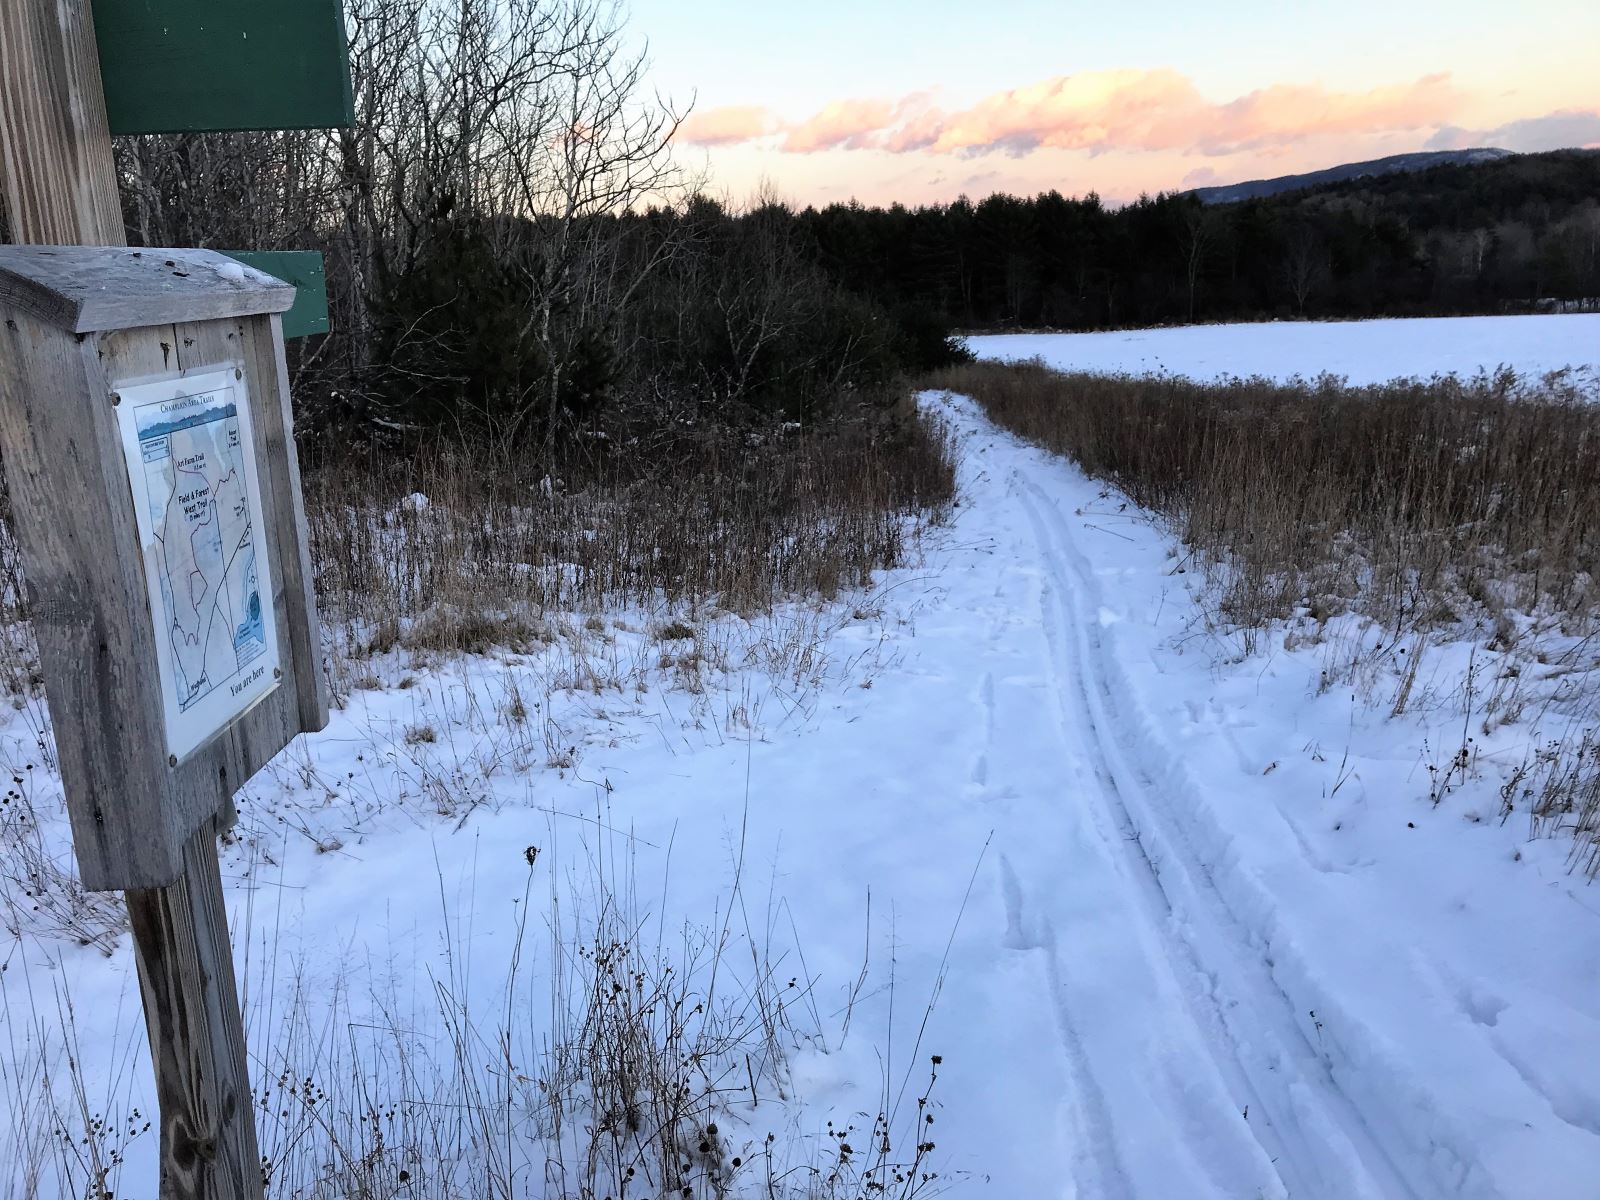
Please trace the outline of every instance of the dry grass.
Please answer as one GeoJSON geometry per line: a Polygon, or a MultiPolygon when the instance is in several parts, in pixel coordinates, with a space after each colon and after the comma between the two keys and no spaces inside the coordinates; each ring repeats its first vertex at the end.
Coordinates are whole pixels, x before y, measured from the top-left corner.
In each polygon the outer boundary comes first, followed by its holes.
{"type": "MultiPolygon", "coordinates": [[[[508,925],[493,974],[471,965],[484,949],[456,939],[472,915],[452,913],[444,878],[437,881],[447,936],[424,978],[395,973],[393,963],[329,965],[298,960],[279,942],[288,931],[273,923],[257,939],[246,924],[245,1019],[255,1056],[253,1096],[267,1195],[277,1200],[580,1200],[671,1197],[698,1200],[913,1200],[942,1193],[948,1182],[934,1164],[939,1056],[913,1052],[913,1064],[882,1056],[876,1115],[832,1122],[796,1106],[789,1070],[793,1053],[838,1053],[851,1023],[879,1019],[854,1012],[869,971],[845,985],[844,1009],[831,1018],[798,948],[770,940],[777,912],[745,894],[743,855],[715,910],[675,927],[643,899],[630,842],[601,807],[595,836],[569,848],[550,825],[540,847],[496,847],[527,862],[525,889],[493,915],[508,925]]],[[[68,998],[58,991],[34,998],[31,1011],[7,1012],[10,1056],[0,1058],[0,1079],[24,1101],[0,1147],[14,1156],[7,1198],[108,1200],[140,1182],[126,1178],[130,1148],[154,1138],[149,1117],[130,1104],[126,1073],[100,1095],[89,1084],[68,998]]],[[[90,1050],[89,1059],[127,1057],[124,1048],[90,1050]]],[[[140,1039],[136,1013],[129,1013],[129,1045],[140,1039]]],[[[895,987],[872,974],[873,991],[895,987]]],[[[646,890],[665,896],[664,880],[646,890]]]]}
{"type": "Polygon", "coordinates": [[[937,385],[975,397],[998,423],[1077,462],[1089,475],[1107,480],[1136,504],[1165,516],[1205,563],[1220,568],[1219,599],[1227,619],[1251,627],[1308,610],[1319,617],[1355,610],[1398,632],[1441,628],[1514,609],[1528,615],[1559,613],[1572,633],[1592,629],[1600,597],[1591,574],[1600,558],[1600,409],[1569,379],[1557,375],[1531,385],[1507,373],[1465,381],[1449,378],[1352,388],[1330,378],[1283,385],[1260,379],[1208,384],[1167,377],[1110,377],[1059,373],[1036,364],[974,364],[942,374],[937,385]]]}
{"type": "MultiPolygon", "coordinates": [[[[398,462],[391,456],[351,457],[307,473],[307,503],[324,623],[331,632],[330,669],[339,693],[362,678],[361,658],[400,645],[413,649],[481,652],[494,645],[516,648],[550,640],[548,615],[628,607],[676,613],[712,606],[743,614],[767,610],[781,599],[816,596],[827,599],[902,561],[918,521],[937,513],[953,496],[955,470],[946,432],[924,418],[909,413],[894,422],[843,423],[815,433],[723,431],[634,454],[625,451],[556,479],[490,447],[439,446],[398,462]]],[[[689,628],[676,614],[663,622],[664,631],[689,628]]]]}
{"type": "MultiPolygon", "coordinates": [[[[703,613],[760,614],[794,597],[829,599],[903,560],[924,522],[935,519],[954,494],[954,456],[945,429],[907,408],[892,418],[837,423],[815,432],[722,430],[623,448],[554,480],[496,445],[442,444],[404,456],[378,451],[327,458],[306,472],[306,495],[329,678],[340,702],[356,690],[413,684],[408,667],[427,667],[450,655],[491,650],[542,651],[561,668],[541,681],[546,690],[613,692],[645,686],[645,660],[621,654],[600,612],[631,608],[658,615],[659,664],[676,685],[703,701],[709,673],[751,659],[797,683],[816,675],[822,623],[791,619],[767,623],[751,645],[730,646],[728,629],[696,619],[703,613]],[[396,647],[406,652],[390,662],[377,657],[396,647]]],[[[84,893],[62,838],[62,802],[21,564],[0,488],[0,693],[27,719],[34,748],[0,764],[12,781],[0,798],[0,921],[13,936],[36,933],[110,950],[126,924],[117,898],[84,893]]],[[[543,766],[571,768],[577,750],[544,707],[531,726],[543,766]]],[[[440,737],[438,728],[420,723],[403,731],[403,746],[419,752],[440,737]]],[[[459,780],[429,777],[428,793],[459,795],[459,780]]]]}
{"type": "Polygon", "coordinates": [[[1590,727],[1572,731],[1534,752],[1502,789],[1505,817],[1510,815],[1518,798],[1527,801],[1532,832],[1536,836],[1570,835],[1573,839],[1570,866],[1592,879],[1600,877],[1600,732],[1590,727]]]}
{"type": "MultiPolygon", "coordinates": [[[[1192,551],[1174,570],[1201,576],[1200,595],[1212,626],[1236,636],[1246,654],[1265,648],[1267,630],[1288,624],[1293,639],[1325,642],[1328,666],[1323,678],[1370,690],[1380,656],[1405,643],[1415,651],[1391,705],[1396,716],[1422,700],[1412,688],[1428,640],[1470,640],[1499,663],[1490,682],[1468,678],[1461,703],[1490,727],[1516,721],[1530,699],[1522,671],[1560,681],[1562,706],[1591,714],[1600,698],[1582,682],[1600,617],[1600,400],[1590,384],[1564,372],[1528,381],[1509,373],[1352,387],[1332,378],[1282,383],[1257,378],[1207,384],[1174,377],[1098,376],[1057,372],[1035,363],[973,364],[943,372],[933,385],[976,398],[995,422],[1073,461],[1131,501],[1162,518],[1192,551]],[[1344,613],[1356,613],[1386,631],[1376,644],[1342,647],[1327,623],[1344,613]],[[1566,642],[1561,662],[1549,662],[1536,643],[1549,636],[1566,642]]],[[[1537,831],[1563,829],[1576,835],[1575,863],[1593,874],[1600,865],[1600,760],[1581,719],[1570,735],[1525,763],[1506,793],[1526,799],[1537,831]]],[[[1432,767],[1435,800],[1467,775],[1469,765],[1451,760],[1432,767]]]]}

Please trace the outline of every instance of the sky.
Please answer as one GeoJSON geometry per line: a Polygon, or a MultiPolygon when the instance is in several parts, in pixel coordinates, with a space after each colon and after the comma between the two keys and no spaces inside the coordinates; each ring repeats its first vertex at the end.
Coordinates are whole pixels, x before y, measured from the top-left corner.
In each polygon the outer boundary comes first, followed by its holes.
{"type": "Polygon", "coordinates": [[[1057,0],[785,0],[630,0],[629,31],[648,45],[651,86],[687,116],[678,136],[680,161],[710,174],[709,190],[743,202],[764,188],[801,205],[838,201],[932,203],[997,191],[1087,193],[1121,204],[1143,193],[1281,175],[1408,151],[1485,145],[1525,151],[1600,144],[1600,0],[1209,0],[1057,0]]]}

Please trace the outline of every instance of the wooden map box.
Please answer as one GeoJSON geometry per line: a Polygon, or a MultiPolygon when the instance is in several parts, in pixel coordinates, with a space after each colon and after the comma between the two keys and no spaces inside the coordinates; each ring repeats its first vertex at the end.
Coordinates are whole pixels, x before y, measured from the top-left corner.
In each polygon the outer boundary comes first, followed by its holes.
{"type": "Polygon", "coordinates": [[[210,817],[231,811],[231,795],[296,735],[326,725],[327,703],[279,314],[295,301],[294,287],[212,251],[80,247],[0,246],[0,451],[19,540],[82,881],[91,890],[163,888],[180,877],[185,843],[210,817]]]}

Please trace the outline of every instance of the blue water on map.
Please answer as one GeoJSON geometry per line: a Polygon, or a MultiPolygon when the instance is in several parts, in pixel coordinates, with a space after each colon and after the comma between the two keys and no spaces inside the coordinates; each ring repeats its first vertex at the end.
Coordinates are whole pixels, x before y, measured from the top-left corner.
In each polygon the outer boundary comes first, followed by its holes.
{"type": "Polygon", "coordinates": [[[246,619],[236,628],[234,644],[240,664],[256,656],[263,647],[265,639],[262,609],[258,591],[252,590],[249,596],[246,619]]]}

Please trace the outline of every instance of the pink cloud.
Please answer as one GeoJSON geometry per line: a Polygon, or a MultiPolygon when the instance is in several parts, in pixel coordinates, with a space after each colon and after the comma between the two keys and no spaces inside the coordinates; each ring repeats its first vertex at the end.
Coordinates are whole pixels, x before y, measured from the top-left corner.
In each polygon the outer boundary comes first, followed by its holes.
{"type": "Polygon", "coordinates": [[[758,106],[728,106],[693,113],[683,121],[678,130],[678,140],[689,144],[705,146],[719,146],[735,144],[755,139],[771,131],[774,123],[766,108],[758,106]]]}
{"type": "Polygon", "coordinates": [[[1220,105],[1204,99],[1189,79],[1174,70],[1087,72],[997,94],[945,119],[931,147],[935,152],[1022,153],[1041,147],[1102,152],[1116,150],[1172,150],[1219,154],[1289,143],[1311,136],[1433,127],[1446,118],[1457,99],[1445,76],[1428,76],[1413,83],[1345,94],[1307,85],[1273,85],[1220,105]]]}
{"type": "Polygon", "coordinates": [[[1433,74],[1409,83],[1350,93],[1331,92],[1317,86],[1278,84],[1249,94],[1226,105],[1208,109],[1201,117],[1197,148],[1209,154],[1288,143],[1313,135],[1373,133],[1436,127],[1448,119],[1461,99],[1445,74],[1433,74]]]}
{"type": "Polygon", "coordinates": [[[896,106],[887,101],[852,99],[830,103],[809,120],[790,128],[781,149],[794,153],[806,153],[837,148],[862,149],[875,144],[877,137],[896,119],[896,106]]]}
{"type": "Polygon", "coordinates": [[[1143,147],[1165,148],[1180,138],[1176,128],[1185,116],[1204,104],[1192,82],[1171,69],[1148,71],[1125,69],[1064,76],[991,95],[967,110],[947,116],[930,148],[936,152],[1003,153],[1020,154],[1041,147],[1082,150],[1143,147]]]}
{"type": "MultiPolygon", "coordinates": [[[[1082,72],[992,94],[964,110],[943,111],[924,92],[896,101],[853,99],[832,102],[807,120],[788,127],[780,149],[797,155],[835,149],[881,149],[894,153],[1025,154],[1042,147],[1100,153],[1125,150],[1170,151],[1219,155],[1245,150],[1269,151],[1312,137],[1434,129],[1446,123],[1461,99],[1446,75],[1428,75],[1411,82],[1361,91],[1334,91],[1316,85],[1275,84],[1225,102],[1207,100],[1188,77],[1171,68],[1082,72]]],[[[693,140],[722,145],[772,132],[764,109],[720,109],[704,115],[715,142],[697,128],[693,140]]]]}
{"type": "Polygon", "coordinates": [[[896,153],[902,153],[931,148],[937,141],[945,124],[946,116],[940,109],[929,107],[912,114],[908,114],[897,127],[889,131],[882,141],[882,147],[896,153]]]}

